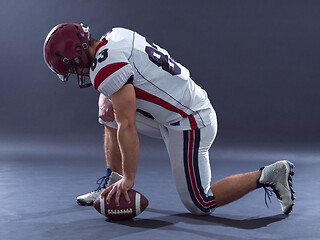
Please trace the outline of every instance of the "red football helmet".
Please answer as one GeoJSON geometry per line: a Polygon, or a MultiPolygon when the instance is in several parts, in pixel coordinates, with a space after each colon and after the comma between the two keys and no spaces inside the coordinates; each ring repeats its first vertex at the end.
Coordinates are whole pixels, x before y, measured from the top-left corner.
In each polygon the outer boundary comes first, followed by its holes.
{"type": "Polygon", "coordinates": [[[48,34],[44,43],[43,50],[44,58],[46,63],[51,70],[54,71],[63,82],[67,81],[71,73],[77,74],[79,88],[87,87],[93,85],[90,83],[86,83],[85,76],[83,72],[84,68],[89,68],[91,64],[91,60],[88,49],[88,46],[90,38],[90,34],[89,27],[82,24],[74,23],[62,23],[54,27],[48,34]],[[81,51],[79,51],[80,46],[81,51]]]}

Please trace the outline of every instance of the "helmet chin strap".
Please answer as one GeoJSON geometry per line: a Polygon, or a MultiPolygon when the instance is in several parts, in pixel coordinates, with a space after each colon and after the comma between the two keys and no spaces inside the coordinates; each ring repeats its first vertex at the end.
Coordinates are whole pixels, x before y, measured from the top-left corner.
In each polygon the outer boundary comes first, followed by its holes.
{"type": "Polygon", "coordinates": [[[84,42],[84,41],[79,30],[78,30],[77,34],[81,42],[82,47],[84,50],[86,55],[89,62],[89,66],[90,66],[92,62],[89,52],[89,48],[86,42],[84,42]]]}
{"type": "MultiPolygon", "coordinates": [[[[86,78],[83,72],[84,66],[84,65],[81,59],[82,65],[81,73],[80,77],[77,73],[78,79],[78,84],[80,88],[85,88],[91,86],[92,86],[92,82],[88,83],[85,82],[86,78]]],[[[92,63],[91,57],[90,57],[88,44],[85,42],[84,41],[79,30],[78,30],[77,34],[81,42],[82,47],[84,50],[88,60],[89,64],[88,68],[89,66],[89,69],[92,63]]]]}

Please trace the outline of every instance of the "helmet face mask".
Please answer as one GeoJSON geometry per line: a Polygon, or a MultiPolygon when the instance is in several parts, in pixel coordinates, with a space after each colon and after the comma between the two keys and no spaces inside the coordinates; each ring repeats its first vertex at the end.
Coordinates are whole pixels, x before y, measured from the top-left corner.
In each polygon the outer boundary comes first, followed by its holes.
{"type": "MultiPolygon", "coordinates": [[[[89,66],[84,66],[84,64],[81,58],[82,57],[76,57],[76,58],[71,60],[64,58],[63,61],[65,61],[67,64],[63,75],[59,74],[57,74],[60,79],[64,82],[66,83],[68,80],[71,74],[76,74],[77,76],[78,87],[83,88],[89,87],[93,84],[89,81],[89,82],[86,81],[86,77],[87,77],[84,72],[85,67],[86,68],[89,68],[89,66]]],[[[63,58],[61,55],[57,57],[63,58]]]]}
{"type": "Polygon", "coordinates": [[[44,57],[45,61],[50,69],[55,72],[58,76],[63,82],[67,82],[71,74],[76,74],[79,87],[81,88],[88,87],[92,85],[90,81],[86,83],[86,76],[84,72],[84,68],[89,68],[91,64],[91,60],[88,49],[88,45],[90,37],[89,27],[82,24],[72,23],[64,23],[58,25],[51,30],[46,39],[43,47],[44,57]]]}

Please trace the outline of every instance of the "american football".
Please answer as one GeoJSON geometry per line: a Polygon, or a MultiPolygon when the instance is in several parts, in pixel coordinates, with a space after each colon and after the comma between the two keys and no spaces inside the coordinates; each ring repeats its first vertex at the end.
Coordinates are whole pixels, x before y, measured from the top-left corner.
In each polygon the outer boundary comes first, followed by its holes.
{"type": "Polygon", "coordinates": [[[108,206],[106,203],[106,198],[101,199],[99,196],[94,202],[93,205],[96,210],[103,215],[112,220],[127,220],[136,217],[146,209],[148,205],[148,200],[145,196],[133,189],[129,189],[128,194],[131,202],[129,205],[122,194],[120,197],[120,206],[116,208],[115,199],[115,195],[113,195],[108,206]]]}

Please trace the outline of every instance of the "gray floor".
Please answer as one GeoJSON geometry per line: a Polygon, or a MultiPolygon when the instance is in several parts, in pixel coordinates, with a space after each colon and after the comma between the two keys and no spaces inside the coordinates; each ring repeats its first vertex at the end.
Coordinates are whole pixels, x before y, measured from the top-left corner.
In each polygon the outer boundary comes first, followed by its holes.
{"type": "Polygon", "coordinates": [[[173,184],[168,158],[162,143],[156,141],[151,143],[141,148],[140,164],[136,181],[135,189],[143,193],[149,200],[149,206],[143,213],[133,220],[120,222],[112,222],[107,220],[91,207],[80,207],[75,202],[76,196],[96,187],[95,182],[105,171],[102,148],[96,144],[85,147],[81,146],[60,144],[43,141],[39,142],[25,142],[21,144],[16,142],[2,143],[0,149],[0,240],[41,239],[193,239],[219,239],[223,240],[246,239],[320,239],[319,207],[320,179],[319,173],[320,169],[319,154],[309,150],[291,149],[271,149],[262,147],[251,149],[246,149],[227,146],[218,146],[211,151],[213,177],[214,181],[232,174],[254,170],[265,164],[281,158],[290,158],[295,164],[294,187],[297,199],[292,214],[288,217],[282,214],[277,200],[274,195],[268,209],[264,204],[264,191],[260,189],[229,205],[217,209],[212,216],[200,217],[190,215],[180,202],[173,184]]]}

